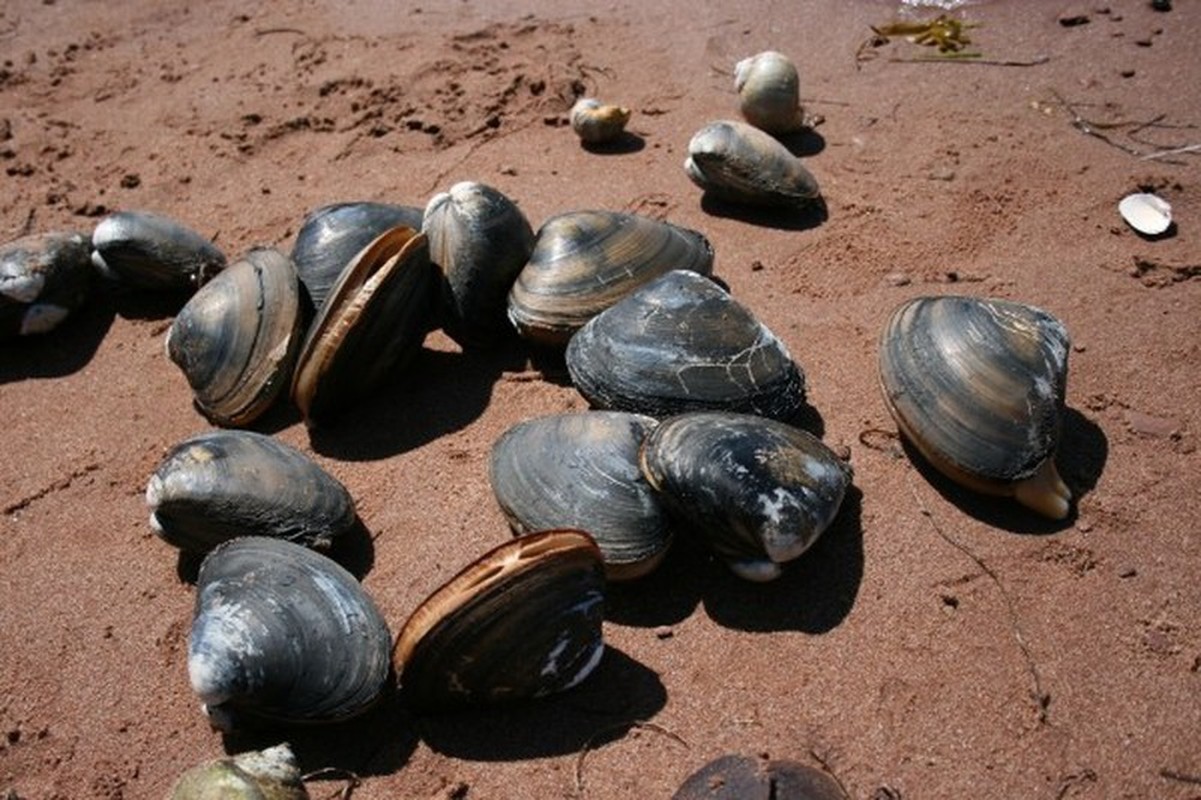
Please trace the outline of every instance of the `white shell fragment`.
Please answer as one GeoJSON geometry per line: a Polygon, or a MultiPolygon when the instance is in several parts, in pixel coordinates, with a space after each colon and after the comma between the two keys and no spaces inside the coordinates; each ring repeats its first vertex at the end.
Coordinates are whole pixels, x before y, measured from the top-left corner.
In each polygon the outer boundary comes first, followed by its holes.
{"type": "Polygon", "coordinates": [[[1118,205],[1119,212],[1125,221],[1138,232],[1150,236],[1162,234],[1170,227],[1172,221],[1170,204],[1156,195],[1147,193],[1134,193],[1123,198],[1118,205]]]}

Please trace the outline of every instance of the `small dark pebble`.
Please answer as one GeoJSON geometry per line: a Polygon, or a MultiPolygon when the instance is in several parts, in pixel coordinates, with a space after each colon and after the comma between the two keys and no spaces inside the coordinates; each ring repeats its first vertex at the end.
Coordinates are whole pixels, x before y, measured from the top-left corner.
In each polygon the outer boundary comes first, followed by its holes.
{"type": "Polygon", "coordinates": [[[1073,27],[1086,24],[1090,21],[1087,14],[1079,13],[1067,13],[1059,17],[1058,21],[1061,26],[1068,27],[1073,27]]]}
{"type": "Polygon", "coordinates": [[[141,183],[140,176],[134,173],[128,173],[123,175],[120,181],[120,185],[124,188],[130,189],[139,187],[141,183]]]}
{"type": "Polygon", "coordinates": [[[661,640],[669,639],[674,637],[674,629],[669,626],[659,626],[654,629],[654,635],[661,640]]]}
{"type": "Polygon", "coordinates": [[[1136,568],[1129,566],[1121,568],[1118,572],[1118,577],[1125,579],[1134,577],[1138,574],[1136,568]]]}
{"type": "Polygon", "coordinates": [[[756,259],[751,263],[750,267],[751,271],[760,271],[764,269],[764,265],[761,261],[756,259]]]}
{"type": "Polygon", "coordinates": [[[1135,76],[1136,72],[1132,69],[1125,69],[1120,71],[1120,76],[1124,78],[1130,78],[1135,76]]]}
{"type": "Polygon", "coordinates": [[[1153,9],[1160,12],[1167,12],[1172,10],[1172,5],[1171,0],[1151,0],[1150,4],[1153,9]]]}

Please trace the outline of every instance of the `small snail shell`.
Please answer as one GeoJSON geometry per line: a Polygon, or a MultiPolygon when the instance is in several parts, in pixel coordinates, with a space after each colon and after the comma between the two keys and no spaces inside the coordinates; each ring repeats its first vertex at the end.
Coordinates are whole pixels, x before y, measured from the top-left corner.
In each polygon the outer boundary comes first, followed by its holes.
{"type": "Polygon", "coordinates": [[[735,90],[739,93],[741,113],[750,124],[772,134],[795,132],[804,126],[804,114],[799,102],[799,82],[797,70],[792,61],[779,52],[766,51],[740,61],[735,67],[735,90]]]}
{"type": "Polygon", "coordinates": [[[615,105],[603,104],[592,98],[582,98],[573,105],[570,114],[571,127],[585,144],[602,144],[615,141],[622,134],[631,114],[631,109],[615,105]]]}

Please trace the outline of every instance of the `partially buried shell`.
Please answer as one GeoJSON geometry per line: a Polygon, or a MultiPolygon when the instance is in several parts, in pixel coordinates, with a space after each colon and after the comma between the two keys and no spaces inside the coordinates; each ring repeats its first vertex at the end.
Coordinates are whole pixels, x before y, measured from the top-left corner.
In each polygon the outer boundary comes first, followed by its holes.
{"type": "Polygon", "coordinates": [[[788,57],[776,51],[765,51],[738,62],[735,67],[735,91],[739,93],[740,110],[748,123],[771,134],[795,132],[805,126],[804,115],[799,98],[799,80],[796,67],[788,57]]]}
{"type": "Polygon", "coordinates": [[[709,124],[695,134],[689,143],[689,156],[683,165],[689,178],[709,195],[728,202],[758,206],[798,207],[816,203],[821,196],[817,180],[786,147],[770,135],[748,124],[736,121],[717,121],[709,124]]]}
{"type": "Polygon", "coordinates": [[[157,214],[140,211],[122,211],[110,215],[99,223],[92,234],[93,262],[101,273],[134,287],[163,291],[190,291],[200,287],[226,266],[226,257],[211,241],[173,219],[157,214]]]}
{"type": "Polygon", "coordinates": [[[167,334],[166,347],[169,358],[182,370],[194,393],[197,407],[213,421],[221,425],[240,426],[252,422],[271,406],[281,389],[289,384],[300,342],[300,296],[295,270],[290,260],[274,249],[256,247],[199,290],[179,312],[167,334]]]}
{"type": "Polygon", "coordinates": [[[87,238],[78,233],[57,231],[27,235],[0,246],[0,339],[43,333],[53,330],[73,311],[79,308],[86,299],[92,270],[89,260],[90,249],[87,238]]]}
{"type": "Polygon", "coordinates": [[[606,574],[612,580],[632,579],[649,573],[660,563],[671,541],[667,520],[658,498],[639,470],[638,455],[643,440],[656,423],[651,417],[619,412],[587,412],[548,416],[528,420],[509,429],[492,447],[490,470],[491,486],[515,533],[521,534],[557,528],[574,528],[587,531],[596,540],[604,558],[606,574]]]}
{"type": "Polygon", "coordinates": [[[616,141],[623,133],[631,115],[630,109],[620,106],[602,103],[594,98],[580,98],[573,106],[570,112],[570,123],[573,130],[584,144],[600,145],[616,141]]]}
{"type": "Polygon", "coordinates": [[[594,318],[571,339],[566,351],[566,363],[575,387],[596,408],[630,411],[658,417],[695,410],[725,410],[753,413],[780,419],[790,418],[803,406],[804,376],[781,341],[747,309],[709,279],[688,271],[671,271],[594,318]]]}
{"type": "Polygon", "coordinates": [[[200,568],[193,619],[188,643],[188,669],[191,686],[203,703],[213,726],[221,730],[292,723],[331,723],[365,712],[382,696],[391,674],[391,638],[386,624],[372,600],[350,573],[328,558],[296,544],[276,539],[248,537],[227,542],[210,552],[200,568]]]}
{"type": "Polygon", "coordinates": [[[590,537],[579,531],[555,530],[519,537],[487,553],[436,591],[411,616],[397,638],[395,657],[402,690],[415,709],[436,710],[479,703],[491,703],[539,697],[571,688],[589,676],[603,656],[602,622],[604,599],[604,577],[600,552],[590,537]]]}
{"type": "Polygon", "coordinates": [[[344,486],[301,452],[261,434],[245,431],[215,431],[194,436],[172,447],[151,477],[146,492],[151,528],[168,543],[188,552],[205,552],[223,541],[240,536],[257,535],[289,540],[309,547],[326,548],[355,524],[356,514],[353,500],[344,486]]]}
{"type": "Polygon", "coordinates": [[[852,469],[819,440],[801,429],[757,416],[713,412],[688,414],[665,420],[646,438],[641,455],[642,470],[681,527],[702,537],[739,577],[764,582],[780,576],[780,564],[796,559],[812,545],[836,517],[851,479],[852,469]]]}
{"type": "Polygon", "coordinates": [[[293,752],[287,742],[261,751],[247,752],[208,761],[184,772],[172,787],[168,800],[307,800],[309,797],[293,752]]]}
{"type": "Polygon", "coordinates": [[[298,231],[291,255],[299,277],[316,309],[320,309],[342,272],[356,255],[373,240],[388,229],[401,225],[421,230],[423,218],[422,209],[408,206],[371,202],[346,202],[319,207],[307,215],[298,231]]]}
{"type": "Polygon", "coordinates": [[[670,270],[683,269],[705,274],[712,272],[714,252],[707,238],[695,231],[638,215],[604,211],[578,211],[551,217],[539,230],[531,258],[518,276],[509,297],[509,318],[522,336],[532,341],[561,347],[588,320],[648,282],[670,270]]]}
{"type": "Polygon", "coordinates": [[[384,232],[364,248],[346,268],[310,327],[296,365],[291,394],[309,426],[330,418],[371,391],[419,350],[428,330],[434,296],[433,268],[430,262],[426,237],[410,227],[400,226],[384,232]]]}
{"type": "Polygon", "coordinates": [[[918,297],[898,307],[889,318],[880,341],[880,378],[887,406],[903,435],[940,471],[969,488],[992,494],[1015,496],[1019,502],[1048,517],[1062,520],[1069,511],[1070,493],[1056,472],[1054,457],[1059,441],[1070,341],[1065,327],[1049,313],[1028,305],[1003,300],[953,297],[918,297]]]}
{"type": "Polygon", "coordinates": [[[672,800],[850,800],[836,779],[823,770],[796,762],[737,755],[726,755],[712,761],[688,777],[673,796],[672,800]]]}
{"type": "Polygon", "coordinates": [[[515,203],[498,190],[480,183],[460,182],[446,192],[436,195],[426,207],[422,229],[429,241],[431,261],[441,269],[443,277],[443,328],[463,345],[481,344],[493,340],[508,329],[506,313],[509,289],[529,258],[533,247],[534,233],[527,219],[515,203]]]}

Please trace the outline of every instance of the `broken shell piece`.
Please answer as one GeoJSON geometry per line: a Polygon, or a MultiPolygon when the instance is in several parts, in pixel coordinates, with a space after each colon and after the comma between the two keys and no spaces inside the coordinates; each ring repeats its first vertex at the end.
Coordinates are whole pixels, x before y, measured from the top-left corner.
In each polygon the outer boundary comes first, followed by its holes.
{"type": "Polygon", "coordinates": [[[304,786],[301,773],[292,750],[287,742],[261,751],[254,751],[208,761],[183,773],[172,788],[169,800],[227,800],[239,798],[270,800],[306,800],[310,797],[304,786]]]}
{"type": "Polygon", "coordinates": [[[631,109],[615,105],[604,104],[593,98],[582,98],[573,105],[570,114],[570,122],[573,130],[585,144],[601,144],[613,142],[621,136],[631,116],[631,109]]]}
{"type": "Polygon", "coordinates": [[[1120,202],[1118,208],[1123,219],[1138,232],[1151,237],[1164,233],[1170,226],[1172,221],[1170,204],[1156,195],[1148,193],[1135,193],[1126,196],[1120,202]]]}

